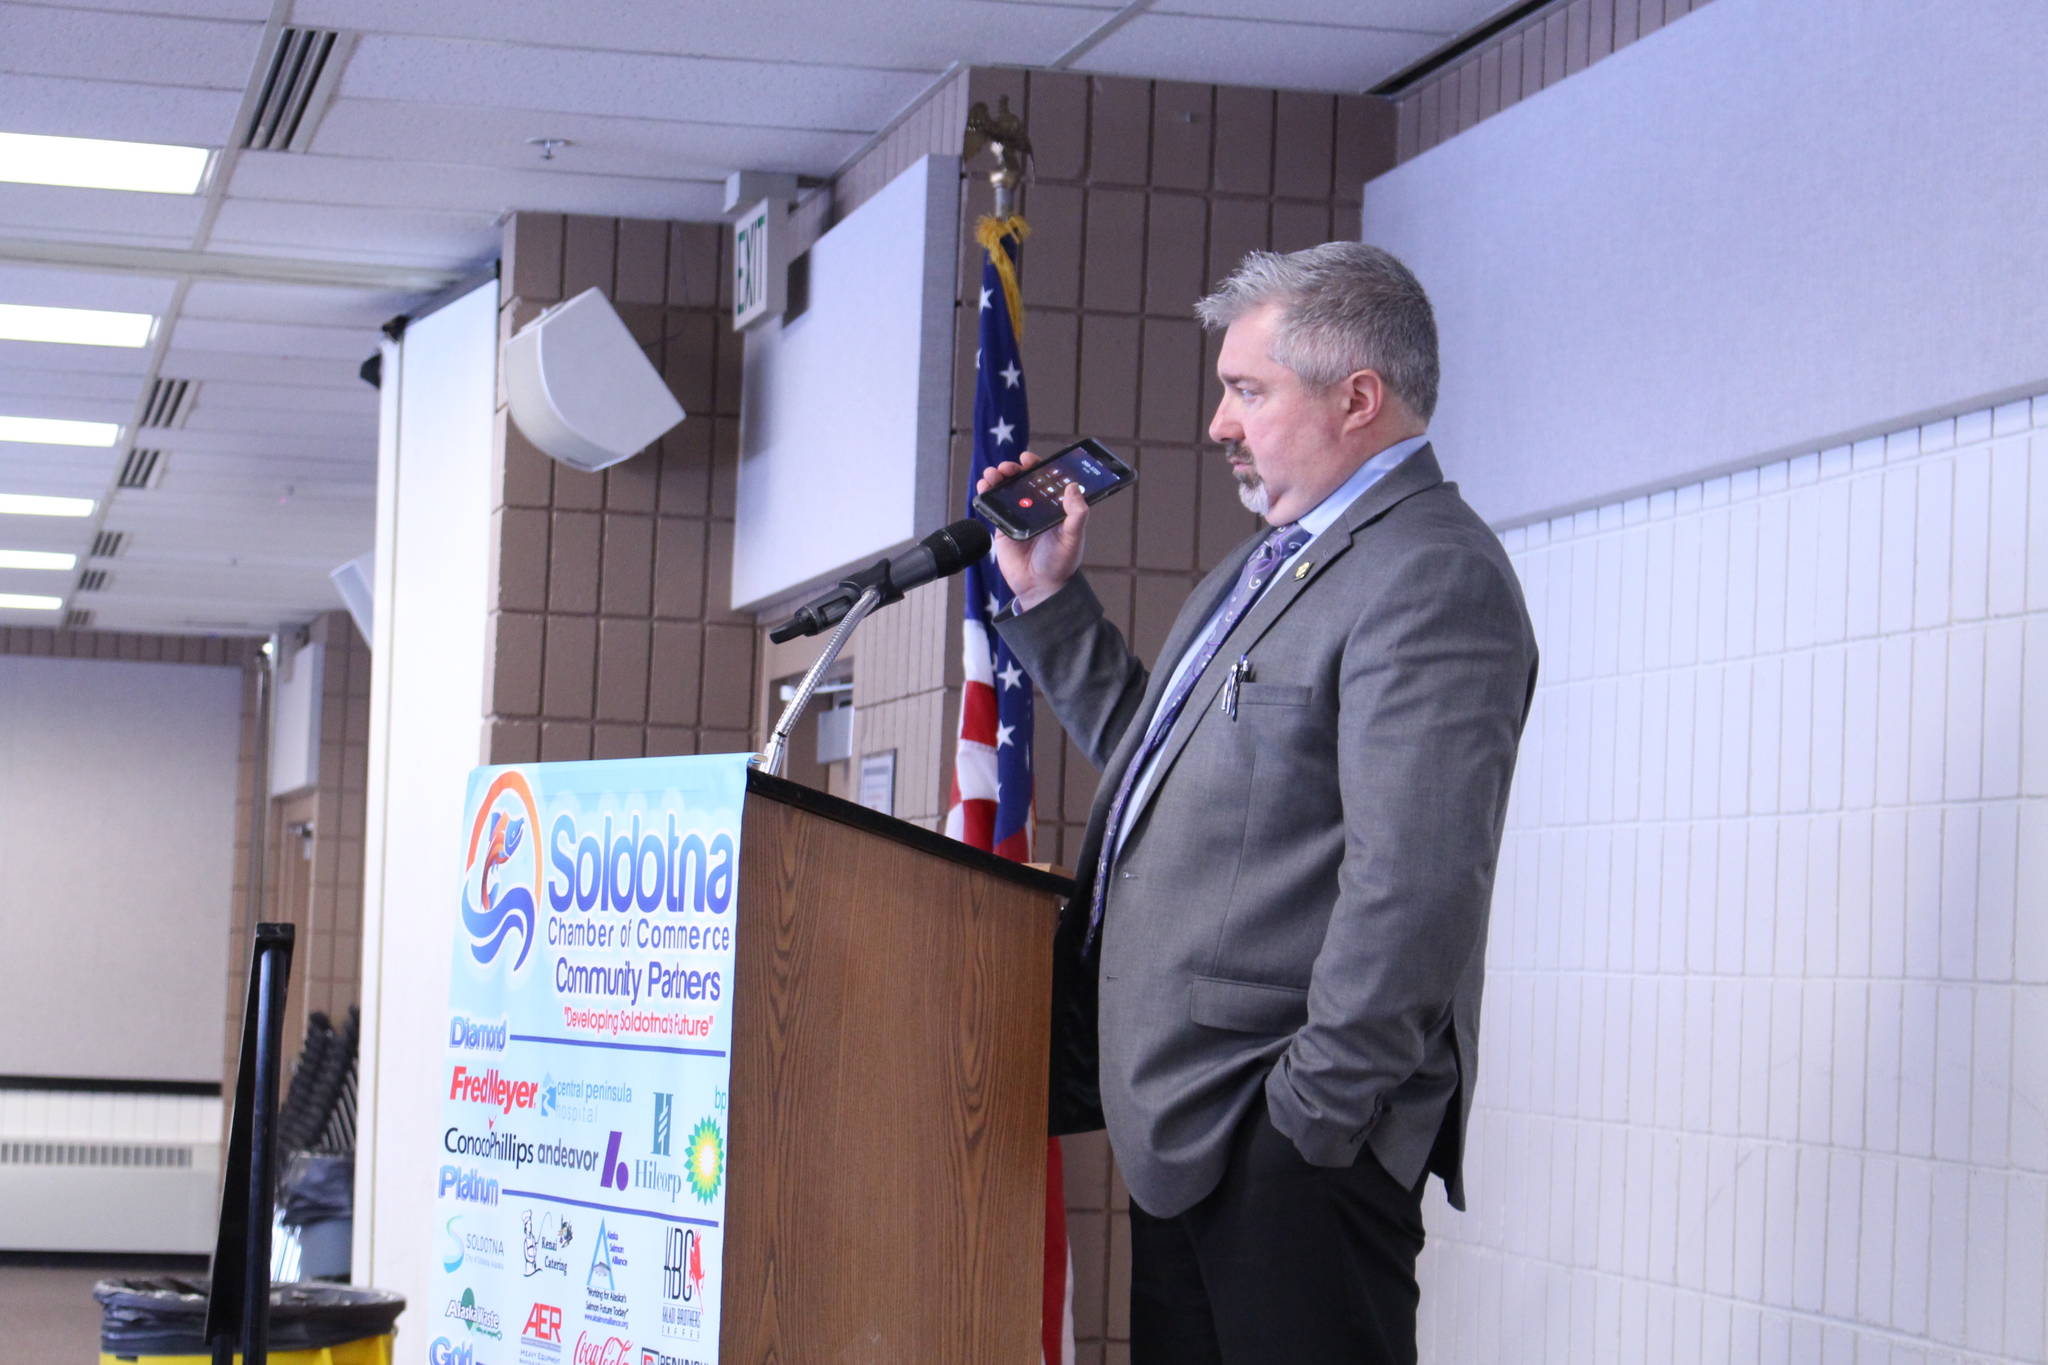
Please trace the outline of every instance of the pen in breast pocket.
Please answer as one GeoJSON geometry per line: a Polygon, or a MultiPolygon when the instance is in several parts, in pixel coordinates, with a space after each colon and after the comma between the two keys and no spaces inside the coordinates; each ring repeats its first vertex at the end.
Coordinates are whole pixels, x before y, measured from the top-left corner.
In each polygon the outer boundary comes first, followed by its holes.
{"type": "Polygon", "coordinates": [[[1252,681],[1253,667],[1246,655],[1240,655],[1238,661],[1231,666],[1226,676],[1220,708],[1234,721],[1237,717],[1238,696],[1241,683],[1252,681]]]}

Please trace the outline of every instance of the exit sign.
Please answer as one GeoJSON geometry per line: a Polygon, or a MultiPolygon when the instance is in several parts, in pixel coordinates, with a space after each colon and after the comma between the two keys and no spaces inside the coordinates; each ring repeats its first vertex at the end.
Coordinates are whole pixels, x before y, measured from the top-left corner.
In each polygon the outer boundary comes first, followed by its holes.
{"type": "Polygon", "coordinates": [[[773,199],[764,199],[742,214],[735,224],[733,262],[734,331],[744,330],[769,317],[779,317],[786,309],[787,266],[784,231],[785,207],[773,199]]]}

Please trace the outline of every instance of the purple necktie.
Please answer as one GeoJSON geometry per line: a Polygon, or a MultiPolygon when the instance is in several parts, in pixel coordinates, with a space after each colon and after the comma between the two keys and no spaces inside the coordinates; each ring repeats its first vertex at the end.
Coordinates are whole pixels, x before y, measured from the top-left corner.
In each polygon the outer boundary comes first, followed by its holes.
{"type": "Polygon", "coordinates": [[[1092,893],[1087,945],[1091,950],[1100,932],[1111,865],[1116,853],[1125,809],[1139,778],[1178,717],[1186,701],[1221,644],[1261,592],[1273,571],[1309,541],[1310,535],[1295,522],[1274,528],[1249,557],[1233,590],[1210,625],[1195,657],[1157,708],[1139,748],[1125,768],[1105,822],[1092,893]]]}

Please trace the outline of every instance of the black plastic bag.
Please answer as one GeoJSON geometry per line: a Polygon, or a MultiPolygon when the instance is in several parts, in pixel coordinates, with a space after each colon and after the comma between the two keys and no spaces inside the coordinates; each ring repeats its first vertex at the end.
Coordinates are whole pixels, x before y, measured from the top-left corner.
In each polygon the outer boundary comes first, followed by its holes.
{"type": "MultiPolygon", "coordinates": [[[[210,1347],[203,1335],[208,1285],[206,1277],[160,1276],[144,1278],[101,1280],[94,1287],[94,1297],[102,1306],[101,1351],[113,1356],[208,1354],[210,1347]]],[[[388,1291],[310,1282],[272,1284],[269,1347],[277,1352],[313,1350],[389,1334],[406,1303],[404,1296],[388,1291]]]]}

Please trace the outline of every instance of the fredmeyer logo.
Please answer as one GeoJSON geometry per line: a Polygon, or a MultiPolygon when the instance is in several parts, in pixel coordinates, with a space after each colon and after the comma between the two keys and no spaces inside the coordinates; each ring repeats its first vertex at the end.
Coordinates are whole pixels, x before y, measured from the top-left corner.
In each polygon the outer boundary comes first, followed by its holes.
{"type": "Polygon", "coordinates": [[[536,926],[536,895],[542,876],[540,842],[534,833],[538,823],[537,805],[523,774],[508,770],[493,781],[479,807],[469,842],[462,896],[462,917],[471,941],[470,950],[477,963],[492,964],[513,934],[519,935],[519,948],[510,970],[517,972],[524,967],[534,942],[536,926]]]}

